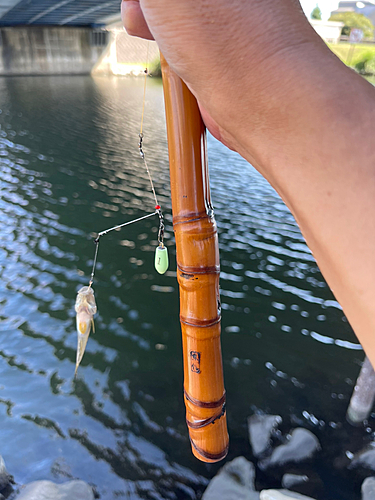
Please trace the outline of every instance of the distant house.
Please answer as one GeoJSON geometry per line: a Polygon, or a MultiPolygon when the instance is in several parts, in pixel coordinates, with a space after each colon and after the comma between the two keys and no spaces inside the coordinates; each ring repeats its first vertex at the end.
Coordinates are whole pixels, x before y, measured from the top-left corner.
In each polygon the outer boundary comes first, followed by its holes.
{"type": "Polygon", "coordinates": [[[340,39],[342,28],[344,27],[344,23],[340,22],[326,21],[311,19],[309,19],[310,23],[315,30],[321,37],[324,41],[331,43],[338,43],[340,39]]]}
{"type": "Polygon", "coordinates": [[[344,0],[339,2],[338,9],[331,12],[331,15],[341,13],[350,12],[354,12],[362,14],[368,18],[375,26],[375,0],[360,1],[344,0]]]}

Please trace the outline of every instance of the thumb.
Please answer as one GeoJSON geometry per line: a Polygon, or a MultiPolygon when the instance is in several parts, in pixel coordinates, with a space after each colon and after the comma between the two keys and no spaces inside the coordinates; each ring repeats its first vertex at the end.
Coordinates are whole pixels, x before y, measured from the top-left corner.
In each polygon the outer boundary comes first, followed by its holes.
{"type": "Polygon", "coordinates": [[[155,40],[151,33],[142,12],[140,5],[139,0],[123,0],[121,3],[121,15],[123,24],[128,34],[132,36],[136,36],[142,38],[150,40],[155,40]]]}

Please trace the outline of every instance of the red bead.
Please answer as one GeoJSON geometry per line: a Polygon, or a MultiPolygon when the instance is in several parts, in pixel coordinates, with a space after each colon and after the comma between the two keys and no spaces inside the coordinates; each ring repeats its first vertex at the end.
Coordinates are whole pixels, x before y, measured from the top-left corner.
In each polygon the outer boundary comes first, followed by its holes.
{"type": "Polygon", "coordinates": [[[162,207],[160,205],[156,205],[155,208],[157,210],[158,210],[162,207]]]}

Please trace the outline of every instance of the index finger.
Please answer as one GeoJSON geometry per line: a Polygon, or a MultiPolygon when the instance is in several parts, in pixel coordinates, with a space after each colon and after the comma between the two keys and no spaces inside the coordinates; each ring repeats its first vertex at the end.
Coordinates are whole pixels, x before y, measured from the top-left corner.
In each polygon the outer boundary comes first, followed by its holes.
{"type": "Polygon", "coordinates": [[[124,27],[129,35],[135,36],[149,40],[154,40],[154,38],[150,31],[146,21],[143,15],[140,5],[139,0],[123,0],[121,4],[121,15],[124,27]]]}

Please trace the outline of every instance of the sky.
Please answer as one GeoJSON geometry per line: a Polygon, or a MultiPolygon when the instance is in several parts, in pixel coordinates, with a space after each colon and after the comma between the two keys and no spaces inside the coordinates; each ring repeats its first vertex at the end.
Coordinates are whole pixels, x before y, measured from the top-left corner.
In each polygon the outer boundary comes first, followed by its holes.
{"type": "Polygon", "coordinates": [[[327,20],[330,16],[331,11],[337,9],[339,1],[337,0],[299,0],[305,13],[309,17],[315,6],[318,5],[322,12],[322,19],[327,20]]]}

